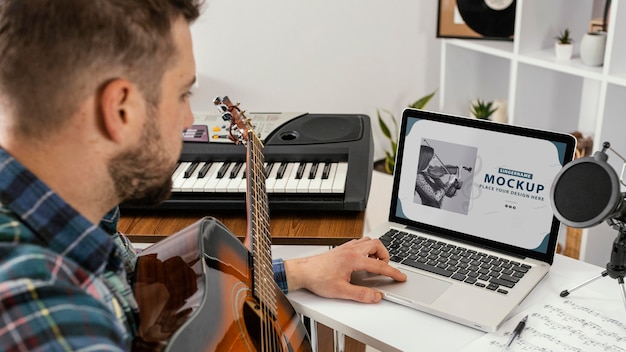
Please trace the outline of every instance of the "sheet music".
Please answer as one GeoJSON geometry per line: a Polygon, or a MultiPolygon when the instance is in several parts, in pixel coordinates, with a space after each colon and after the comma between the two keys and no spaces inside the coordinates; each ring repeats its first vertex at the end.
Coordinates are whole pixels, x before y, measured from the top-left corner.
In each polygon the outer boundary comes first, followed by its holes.
{"type": "Polygon", "coordinates": [[[573,295],[567,298],[551,297],[510,318],[496,333],[488,334],[464,347],[462,351],[466,352],[475,351],[488,352],[503,351],[510,338],[510,333],[524,316],[528,314],[528,320],[525,328],[506,351],[543,352],[561,351],[584,352],[600,351],[607,352],[626,352],[626,311],[622,305],[615,306],[615,300],[609,304],[599,296],[590,297],[588,293],[584,295],[573,295]]]}

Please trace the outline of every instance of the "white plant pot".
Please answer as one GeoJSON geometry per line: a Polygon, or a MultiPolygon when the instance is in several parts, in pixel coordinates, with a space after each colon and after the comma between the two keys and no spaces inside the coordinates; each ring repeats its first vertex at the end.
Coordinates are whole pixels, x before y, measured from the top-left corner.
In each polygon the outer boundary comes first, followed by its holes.
{"type": "Polygon", "coordinates": [[[607,37],[607,33],[603,31],[599,31],[595,32],[590,32],[583,35],[580,46],[580,57],[583,63],[590,66],[599,66],[603,65],[607,37]]]}
{"type": "Polygon", "coordinates": [[[557,42],[556,44],[555,42],[555,54],[557,59],[560,60],[567,60],[571,59],[573,52],[573,44],[562,44],[557,42]]]}
{"type": "Polygon", "coordinates": [[[495,99],[494,102],[493,106],[497,110],[491,115],[490,120],[493,121],[503,123],[508,123],[508,105],[506,100],[500,99],[495,99]]]}

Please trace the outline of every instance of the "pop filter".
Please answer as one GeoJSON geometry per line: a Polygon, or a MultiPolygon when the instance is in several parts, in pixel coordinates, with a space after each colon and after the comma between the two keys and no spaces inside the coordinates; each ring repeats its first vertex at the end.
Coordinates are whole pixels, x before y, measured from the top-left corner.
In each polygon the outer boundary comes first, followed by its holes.
{"type": "Polygon", "coordinates": [[[594,226],[608,219],[616,219],[622,221],[625,214],[626,203],[620,189],[619,179],[615,171],[607,162],[608,156],[604,151],[610,147],[609,143],[605,142],[602,151],[598,151],[591,157],[583,157],[568,163],[556,176],[552,185],[551,198],[554,214],[563,224],[576,228],[586,228],[594,226]]]}

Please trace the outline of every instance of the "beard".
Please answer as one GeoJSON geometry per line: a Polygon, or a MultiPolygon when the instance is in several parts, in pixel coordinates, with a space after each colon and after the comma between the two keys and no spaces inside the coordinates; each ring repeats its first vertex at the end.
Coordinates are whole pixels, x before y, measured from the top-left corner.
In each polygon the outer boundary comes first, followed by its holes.
{"type": "MultiPolygon", "coordinates": [[[[162,146],[162,137],[154,123],[146,123],[141,139],[135,148],[122,153],[115,157],[109,162],[108,169],[115,186],[115,191],[118,198],[122,202],[135,205],[148,206],[156,206],[171,196],[172,182],[171,176],[177,161],[169,160],[167,151],[162,146]]],[[[155,114],[150,114],[153,118],[157,121],[155,114]]]]}

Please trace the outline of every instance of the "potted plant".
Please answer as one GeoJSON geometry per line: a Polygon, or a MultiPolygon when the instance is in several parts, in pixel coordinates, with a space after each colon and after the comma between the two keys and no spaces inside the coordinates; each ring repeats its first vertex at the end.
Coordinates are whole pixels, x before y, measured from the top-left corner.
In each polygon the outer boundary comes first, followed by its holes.
{"type": "MultiPolygon", "coordinates": [[[[390,143],[390,150],[385,150],[385,158],[376,162],[374,168],[389,174],[393,174],[397,150],[397,144],[398,126],[397,121],[393,114],[389,110],[383,109],[377,109],[377,116],[379,125],[383,134],[390,143]],[[381,110],[391,119],[394,128],[393,133],[388,124],[384,121],[381,110]]],[[[419,109],[423,109],[432,98],[436,92],[432,92],[432,93],[420,98],[411,104],[408,105],[409,108],[419,109]]]]}
{"type": "Polygon", "coordinates": [[[558,40],[555,44],[555,50],[556,58],[560,60],[567,60],[572,57],[573,49],[573,40],[571,36],[568,28],[565,28],[559,35],[555,37],[558,40]]]}
{"type": "Polygon", "coordinates": [[[470,105],[470,111],[472,116],[478,119],[485,119],[485,120],[489,119],[492,114],[497,110],[497,107],[494,107],[493,102],[488,102],[478,99],[470,105]]]}

